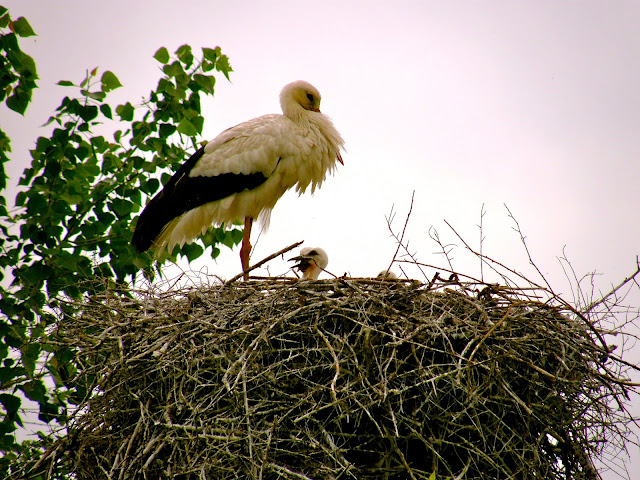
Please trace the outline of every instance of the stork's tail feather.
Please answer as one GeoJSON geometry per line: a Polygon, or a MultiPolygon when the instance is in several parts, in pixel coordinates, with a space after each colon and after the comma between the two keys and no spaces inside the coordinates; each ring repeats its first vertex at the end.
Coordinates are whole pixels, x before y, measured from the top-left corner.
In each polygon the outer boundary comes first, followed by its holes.
{"type": "Polygon", "coordinates": [[[173,218],[167,208],[163,208],[162,199],[153,198],[140,216],[133,235],[131,243],[140,253],[150,249],[165,227],[173,218]],[[155,200],[161,200],[156,202],[155,200]]]}
{"type": "MultiPolygon", "coordinates": [[[[166,184],[161,192],[153,197],[140,216],[133,235],[132,244],[138,251],[143,252],[152,247],[157,249],[156,256],[160,254],[164,248],[171,248],[176,244],[184,244],[207,230],[215,222],[220,220],[203,211],[199,211],[200,208],[246,190],[252,190],[263,184],[267,179],[263,172],[243,173],[223,173],[213,176],[190,176],[190,172],[204,153],[204,146],[188,159],[166,184]],[[191,213],[190,218],[186,225],[179,227],[181,216],[191,213]],[[178,228],[187,228],[187,231],[173,235],[173,229],[178,228]]],[[[264,219],[268,222],[268,214],[265,213],[264,219]]]]}
{"type": "Polygon", "coordinates": [[[179,202],[173,201],[172,204],[171,198],[176,190],[180,191],[180,184],[204,153],[204,146],[196,151],[178,170],[159,193],[155,195],[147,205],[139,217],[134,232],[131,243],[139,252],[143,252],[147,250],[152,246],[167,224],[177,216],[183,213],[187,207],[179,202]]]}

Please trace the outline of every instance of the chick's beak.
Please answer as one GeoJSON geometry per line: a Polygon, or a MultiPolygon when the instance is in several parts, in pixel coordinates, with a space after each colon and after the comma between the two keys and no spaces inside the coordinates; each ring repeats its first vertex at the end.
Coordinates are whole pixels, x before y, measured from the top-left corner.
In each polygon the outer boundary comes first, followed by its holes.
{"type": "Polygon", "coordinates": [[[305,255],[301,255],[289,259],[289,261],[297,261],[298,263],[291,268],[297,268],[301,270],[307,269],[310,265],[312,261],[313,261],[311,256],[305,255]]]}

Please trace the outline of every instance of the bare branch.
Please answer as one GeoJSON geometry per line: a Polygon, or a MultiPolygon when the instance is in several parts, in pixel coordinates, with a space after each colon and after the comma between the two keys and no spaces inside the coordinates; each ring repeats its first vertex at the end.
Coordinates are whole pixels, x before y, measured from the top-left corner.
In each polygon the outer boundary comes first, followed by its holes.
{"type": "Polygon", "coordinates": [[[230,279],[224,284],[229,284],[234,282],[245,275],[254,270],[260,267],[269,261],[295,248],[303,243],[305,241],[299,241],[275,253],[270,255],[262,260],[256,264],[248,268],[244,271],[230,279]]]}
{"type": "Polygon", "coordinates": [[[387,271],[391,271],[391,268],[396,260],[398,254],[400,249],[403,245],[403,242],[406,231],[407,226],[412,212],[414,200],[415,190],[412,193],[410,205],[404,225],[403,229],[399,238],[397,236],[393,231],[391,227],[391,222],[393,218],[393,210],[389,217],[387,217],[387,224],[390,231],[393,236],[397,242],[397,246],[396,250],[387,270],[387,271]]]}
{"type": "Polygon", "coordinates": [[[529,262],[535,269],[544,282],[547,288],[551,291],[551,287],[546,278],[537,266],[533,260],[526,242],[526,238],[522,232],[519,224],[506,204],[504,204],[509,216],[515,224],[514,230],[519,234],[522,244],[525,250],[528,257],[529,262]]]}
{"type": "MultiPolygon", "coordinates": [[[[393,231],[392,222],[396,212],[392,211],[388,217],[386,217],[387,222],[387,226],[392,236],[395,240],[397,244],[397,248],[389,267],[387,270],[389,272],[393,264],[403,261],[397,259],[400,248],[404,250],[406,256],[413,261],[407,263],[411,263],[417,266],[423,275],[425,279],[428,279],[425,272],[422,269],[414,253],[409,250],[409,244],[404,242],[405,234],[409,219],[412,211],[415,191],[412,194],[411,204],[401,235],[399,236],[393,231]]],[[[405,271],[400,267],[403,275],[407,278],[410,278],[405,271]]]]}
{"type": "Polygon", "coordinates": [[[479,248],[480,258],[479,256],[480,264],[480,276],[481,280],[484,280],[483,265],[484,267],[483,252],[484,235],[483,230],[483,220],[485,215],[484,202],[481,207],[480,217],[479,232],[479,248]]]}
{"type": "Polygon", "coordinates": [[[596,307],[605,302],[610,298],[615,295],[616,295],[618,291],[633,281],[637,287],[638,285],[636,278],[640,273],[640,264],[638,256],[636,256],[636,270],[630,275],[623,280],[609,292],[596,301],[587,306],[584,310],[586,312],[592,311],[596,307]]]}

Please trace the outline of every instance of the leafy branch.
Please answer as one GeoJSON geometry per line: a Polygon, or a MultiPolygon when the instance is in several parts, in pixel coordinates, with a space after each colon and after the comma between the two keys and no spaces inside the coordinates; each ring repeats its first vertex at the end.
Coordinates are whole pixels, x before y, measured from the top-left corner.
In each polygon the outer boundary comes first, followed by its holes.
{"type": "MultiPolygon", "coordinates": [[[[86,387],[75,382],[75,352],[59,347],[50,337],[52,323],[71,321],[76,309],[68,300],[87,297],[134,281],[141,270],[148,280],[160,273],[162,264],[181,255],[191,260],[203,254],[206,247],[194,243],[167,253],[157,262],[148,254],[139,254],[130,244],[135,217],[146,202],[200,142],[204,123],[201,111],[201,95],[214,95],[217,73],[229,78],[231,66],[220,48],[204,48],[197,57],[190,46],[184,44],[172,54],[163,46],[153,56],[161,65],[162,76],[150,94],[139,102],[109,103],[109,94],[123,85],[112,71],[88,70],[79,83],[63,79],[57,85],[70,90],[46,124],[52,131],[38,138],[31,152],[32,161],[19,180],[20,191],[11,212],[0,202],[0,279],[5,279],[0,291],[0,449],[5,455],[0,461],[0,472],[8,473],[12,456],[32,448],[43,448],[53,440],[42,434],[43,443],[17,443],[12,432],[24,425],[21,414],[22,399],[26,397],[39,405],[39,420],[48,423],[55,420],[62,428],[66,425],[68,409],[84,397],[86,387]]],[[[2,94],[9,95],[6,105],[22,114],[31,97],[24,89],[35,88],[35,62],[18,53],[17,37],[34,34],[26,20],[11,21],[6,9],[0,7],[0,28],[9,28],[10,34],[0,30],[0,51],[6,53],[0,60],[2,94]]],[[[211,246],[213,258],[220,254],[219,243],[231,248],[241,240],[242,232],[236,228],[210,230],[203,238],[204,245],[211,246]]],[[[6,161],[9,141],[0,135],[0,160],[6,161]]],[[[3,168],[0,172],[0,188],[6,186],[6,175],[3,168]]]]}

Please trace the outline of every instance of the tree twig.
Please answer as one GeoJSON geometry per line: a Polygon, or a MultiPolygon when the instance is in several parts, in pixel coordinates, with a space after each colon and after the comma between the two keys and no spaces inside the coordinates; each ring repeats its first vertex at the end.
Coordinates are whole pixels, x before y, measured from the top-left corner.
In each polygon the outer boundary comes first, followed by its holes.
{"type": "Polygon", "coordinates": [[[391,271],[391,268],[396,259],[400,249],[404,245],[402,244],[410,216],[412,212],[415,193],[415,189],[412,194],[410,205],[405,222],[404,226],[399,239],[398,238],[391,228],[391,220],[387,217],[387,223],[390,230],[397,242],[397,246],[396,250],[387,270],[387,271],[391,271]]]}
{"type": "Polygon", "coordinates": [[[633,281],[637,283],[635,279],[640,273],[640,261],[638,256],[636,256],[636,264],[637,268],[631,275],[627,277],[623,280],[609,292],[596,301],[592,303],[585,308],[585,313],[590,311],[597,306],[605,302],[609,298],[631,281],[633,281]]]}
{"type": "MultiPolygon", "coordinates": [[[[400,237],[394,232],[391,225],[394,216],[393,211],[386,219],[388,228],[392,236],[396,241],[398,246],[389,267],[388,266],[387,272],[391,272],[391,266],[395,263],[402,262],[411,263],[417,266],[427,281],[429,280],[426,274],[422,269],[420,264],[414,254],[409,251],[408,244],[403,244],[404,237],[413,206],[415,191],[413,191],[411,201],[410,208],[400,237]],[[397,260],[397,256],[401,247],[404,250],[407,256],[411,258],[411,262],[403,260],[397,260]]],[[[406,278],[409,278],[401,266],[399,267],[406,278]]]]}
{"type": "Polygon", "coordinates": [[[305,241],[299,241],[265,258],[259,262],[252,266],[251,266],[244,271],[224,283],[227,285],[234,282],[240,278],[244,275],[260,267],[267,262],[278,256],[283,254],[295,248],[303,243],[305,241]]]}

